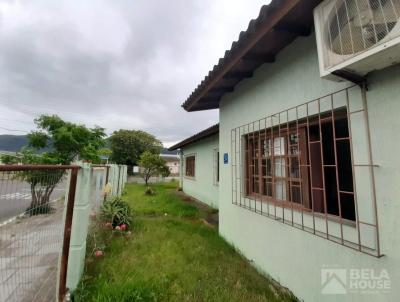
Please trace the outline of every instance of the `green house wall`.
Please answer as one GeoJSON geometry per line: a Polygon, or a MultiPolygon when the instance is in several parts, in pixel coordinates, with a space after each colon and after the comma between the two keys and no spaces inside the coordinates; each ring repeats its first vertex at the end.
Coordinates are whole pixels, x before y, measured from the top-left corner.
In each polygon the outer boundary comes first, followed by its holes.
{"type": "MultiPolygon", "coordinates": [[[[400,66],[394,66],[381,71],[373,72],[368,78],[370,84],[367,94],[373,161],[378,166],[374,168],[375,173],[380,242],[383,257],[379,258],[367,255],[266,217],[232,204],[232,165],[224,165],[220,157],[221,174],[219,188],[219,205],[220,233],[261,271],[269,275],[291,290],[303,301],[398,301],[400,294],[400,219],[400,157],[398,153],[400,149],[400,66]],[[378,273],[384,268],[389,274],[392,288],[388,293],[366,294],[327,295],[321,294],[321,270],[328,267],[367,269],[375,269],[378,273]]],[[[236,86],[234,92],[224,96],[220,103],[220,132],[219,149],[221,154],[228,153],[231,159],[231,130],[237,127],[260,119],[350,86],[349,82],[337,82],[321,79],[319,75],[315,37],[312,35],[305,38],[299,38],[281,52],[274,64],[265,64],[256,70],[253,77],[243,81],[236,86]]],[[[369,192],[371,188],[367,185],[360,184],[357,190],[362,193],[369,192]]],[[[359,200],[360,212],[365,205],[364,200],[359,200]]],[[[366,154],[355,154],[362,159],[366,154]]],[[[210,178],[209,174],[200,177],[210,178]]],[[[360,143],[354,140],[355,145],[360,143]]]]}
{"type": "Polygon", "coordinates": [[[185,193],[214,208],[218,208],[219,194],[219,187],[215,180],[215,166],[214,162],[215,150],[219,148],[218,135],[214,135],[202,140],[186,146],[181,149],[181,187],[185,193]],[[185,177],[185,157],[188,155],[195,155],[195,177],[185,177]]]}

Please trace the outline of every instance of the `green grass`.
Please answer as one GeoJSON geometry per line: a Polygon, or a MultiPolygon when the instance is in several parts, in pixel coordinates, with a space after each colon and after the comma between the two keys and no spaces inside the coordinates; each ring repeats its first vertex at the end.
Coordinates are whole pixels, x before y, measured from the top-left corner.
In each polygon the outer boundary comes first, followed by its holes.
{"type": "Polygon", "coordinates": [[[154,185],[157,194],[153,196],[144,196],[145,186],[133,184],[127,185],[127,194],[123,196],[131,205],[135,213],[133,233],[129,238],[113,238],[102,259],[88,258],[87,270],[78,289],[74,295],[75,301],[119,302],[130,301],[297,301],[294,297],[275,283],[261,275],[229,245],[218,235],[218,231],[205,225],[199,218],[205,215],[195,207],[184,202],[176,193],[176,183],[154,185]]]}
{"type": "Polygon", "coordinates": [[[139,216],[148,215],[152,216],[171,215],[178,217],[197,218],[199,215],[197,208],[192,205],[188,204],[181,200],[179,196],[176,194],[177,182],[169,182],[171,183],[155,184],[151,186],[155,191],[156,195],[144,195],[145,187],[142,185],[134,184],[126,186],[126,194],[125,199],[130,202],[134,210],[135,216],[139,216]]]}

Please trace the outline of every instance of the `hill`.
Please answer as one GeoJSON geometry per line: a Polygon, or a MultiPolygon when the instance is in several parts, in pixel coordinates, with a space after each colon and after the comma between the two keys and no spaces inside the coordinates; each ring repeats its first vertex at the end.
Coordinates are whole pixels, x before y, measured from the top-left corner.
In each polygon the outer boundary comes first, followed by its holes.
{"type": "Polygon", "coordinates": [[[22,147],[27,145],[28,144],[28,140],[26,135],[0,135],[0,150],[3,151],[15,152],[19,151],[22,147]]]}

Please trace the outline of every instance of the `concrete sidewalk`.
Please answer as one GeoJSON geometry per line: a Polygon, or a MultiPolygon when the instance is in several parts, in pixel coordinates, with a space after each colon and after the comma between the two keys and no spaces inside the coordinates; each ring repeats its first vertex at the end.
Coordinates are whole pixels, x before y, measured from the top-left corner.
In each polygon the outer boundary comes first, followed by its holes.
{"type": "Polygon", "coordinates": [[[56,291],[58,276],[58,264],[63,238],[63,218],[64,200],[60,200],[52,203],[56,211],[50,214],[19,218],[15,221],[4,226],[0,227],[0,302],[8,302],[21,301],[23,302],[34,301],[48,302],[56,300],[56,291]]]}

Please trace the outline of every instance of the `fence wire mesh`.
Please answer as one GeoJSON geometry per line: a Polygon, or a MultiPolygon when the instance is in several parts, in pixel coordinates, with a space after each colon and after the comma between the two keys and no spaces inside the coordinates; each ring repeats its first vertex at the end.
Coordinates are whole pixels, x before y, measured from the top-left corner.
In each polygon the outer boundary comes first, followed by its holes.
{"type": "Polygon", "coordinates": [[[0,165],[0,301],[55,301],[57,297],[57,289],[59,277],[58,270],[63,242],[64,224],[65,195],[66,189],[69,185],[67,175],[68,170],[62,168],[52,169],[43,168],[23,169],[21,165],[10,171],[0,165]]]}

